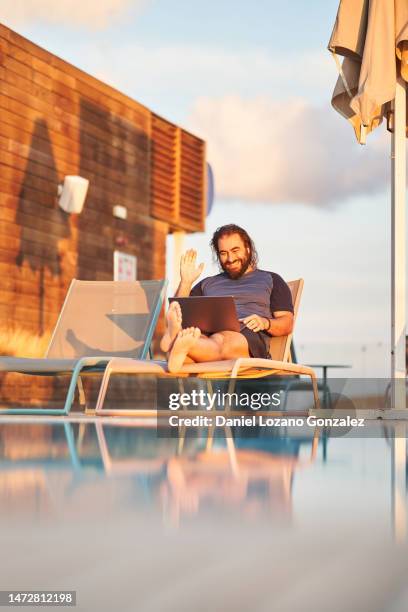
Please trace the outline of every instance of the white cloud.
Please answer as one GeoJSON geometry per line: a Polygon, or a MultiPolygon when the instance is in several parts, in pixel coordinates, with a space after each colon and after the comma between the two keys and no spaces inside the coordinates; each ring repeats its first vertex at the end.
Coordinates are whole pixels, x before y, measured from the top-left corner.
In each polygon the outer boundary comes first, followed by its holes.
{"type": "Polygon", "coordinates": [[[128,92],[137,97],[139,94],[158,98],[179,96],[180,100],[184,97],[189,99],[204,95],[209,96],[238,95],[243,97],[255,95],[267,95],[277,99],[298,95],[299,90],[309,99],[315,100],[324,96],[328,99],[337,77],[334,64],[327,52],[273,55],[262,48],[241,49],[239,53],[218,47],[201,47],[197,45],[186,45],[150,46],[133,43],[116,43],[112,45],[104,41],[103,47],[85,44],[75,51],[78,61],[87,62],[87,69],[91,69],[119,88],[128,92]]]}
{"type": "Polygon", "coordinates": [[[379,192],[384,187],[389,156],[378,131],[370,136],[366,148],[357,145],[351,126],[330,107],[330,97],[337,75],[333,61],[327,52],[273,56],[262,49],[243,49],[238,53],[217,47],[206,48],[193,45],[150,46],[132,43],[125,43],[114,46],[100,46],[84,44],[75,50],[75,63],[118,88],[163,116],[200,134],[208,143],[208,155],[214,166],[218,197],[257,202],[295,202],[325,205],[356,195],[379,192]]]}
{"type": "MultiPolygon", "coordinates": [[[[215,170],[218,196],[247,201],[329,204],[354,195],[379,192],[384,186],[388,161],[387,147],[377,133],[370,136],[366,148],[356,144],[351,126],[330,107],[330,97],[337,75],[333,61],[325,50],[318,53],[285,53],[272,55],[262,48],[241,49],[237,52],[222,48],[182,44],[157,46],[123,41],[83,41],[69,46],[62,37],[59,47],[52,51],[138,100],[156,112],[198,133],[208,141],[208,153],[215,170]]],[[[83,1],[81,15],[71,7],[78,6],[77,0],[62,0],[54,5],[54,13],[50,10],[51,0],[26,0],[24,9],[22,0],[3,0],[3,11],[29,19],[61,19],[99,25],[131,4],[140,7],[149,0],[107,0],[100,6],[96,0],[83,1]]]]}
{"type": "Polygon", "coordinates": [[[7,25],[18,26],[33,22],[39,22],[58,23],[77,26],[85,26],[90,29],[97,29],[104,28],[123,14],[129,8],[142,8],[146,0],[85,0],[81,2],[77,0],[2,0],[1,7],[2,18],[7,25]]]}
{"type": "Polygon", "coordinates": [[[205,139],[208,146],[208,157],[214,168],[216,180],[216,191],[219,197],[256,202],[279,203],[293,202],[323,205],[335,203],[356,195],[379,192],[384,189],[389,161],[387,150],[388,139],[382,134],[371,135],[365,148],[357,144],[351,126],[329,106],[321,108],[314,107],[303,99],[279,101],[268,98],[245,99],[238,97],[218,98],[202,98],[197,101],[189,121],[190,129],[205,139]]]}

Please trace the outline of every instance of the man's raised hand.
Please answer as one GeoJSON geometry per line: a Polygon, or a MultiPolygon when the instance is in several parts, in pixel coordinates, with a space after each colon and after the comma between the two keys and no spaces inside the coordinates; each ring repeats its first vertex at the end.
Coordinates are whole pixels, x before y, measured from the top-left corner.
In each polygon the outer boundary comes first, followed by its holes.
{"type": "Polygon", "coordinates": [[[204,268],[204,263],[197,265],[196,260],[197,256],[197,252],[192,249],[185,252],[181,257],[180,264],[180,275],[182,284],[191,285],[196,281],[201,274],[204,268]]]}

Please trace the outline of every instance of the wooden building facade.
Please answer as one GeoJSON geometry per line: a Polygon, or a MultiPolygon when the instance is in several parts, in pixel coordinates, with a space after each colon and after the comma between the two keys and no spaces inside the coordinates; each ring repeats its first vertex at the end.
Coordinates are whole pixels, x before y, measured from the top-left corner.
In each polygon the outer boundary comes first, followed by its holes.
{"type": "MultiPolygon", "coordinates": [[[[137,256],[138,279],[157,279],[166,277],[166,234],[176,230],[191,232],[204,230],[206,198],[205,142],[158,116],[142,105],[48,52],[0,24],[0,354],[42,356],[72,278],[95,280],[113,280],[113,252],[117,250],[137,256]],[[89,188],[83,211],[78,215],[65,213],[58,205],[58,187],[68,175],[78,175],[89,180],[89,188]],[[120,205],[127,209],[127,219],[113,217],[113,207],[120,205]]],[[[64,397],[64,382],[10,373],[0,375],[0,403],[25,404],[34,397],[39,406],[64,397]]],[[[128,387],[118,381],[115,398],[129,398],[128,387]]],[[[162,320],[157,329],[161,334],[162,320]]]]}
{"type": "Polygon", "coordinates": [[[105,280],[113,279],[113,253],[116,248],[138,257],[138,279],[165,277],[166,235],[174,230],[203,231],[205,216],[205,144],[202,140],[160,117],[130,98],[55,56],[0,24],[0,329],[23,328],[40,335],[53,329],[71,278],[105,280]],[[88,179],[90,184],[83,211],[80,215],[68,215],[57,206],[57,189],[66,175],[78,175],[88,179]],[[116,204],[127,208],[127,220],[115,218],[111,212],[116,204]]]}

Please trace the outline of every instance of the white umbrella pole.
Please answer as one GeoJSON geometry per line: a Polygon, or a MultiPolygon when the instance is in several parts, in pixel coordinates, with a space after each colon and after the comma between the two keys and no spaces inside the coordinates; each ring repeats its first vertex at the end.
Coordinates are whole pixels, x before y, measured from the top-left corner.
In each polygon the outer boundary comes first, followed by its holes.
{"type": "Polygon", "coordinates": [[[392,137],[392,188],[391,192],[392,200],[391,243],[392,248],[391,261],[391,379],[392,400],[391,409],[406,409],[405,379],[406,375],[406,351],[405,347],[406,325],[405,286],[405,240],[406,236],[405,223],[406,189],[406,88],[404,80],[398,78],[394,106],[394,121],[392,137]]]}

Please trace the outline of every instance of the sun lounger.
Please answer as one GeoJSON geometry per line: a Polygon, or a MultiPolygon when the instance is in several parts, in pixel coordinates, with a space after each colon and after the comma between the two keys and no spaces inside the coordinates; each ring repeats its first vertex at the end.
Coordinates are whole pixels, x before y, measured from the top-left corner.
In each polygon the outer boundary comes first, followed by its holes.
{"type": "MultiPolygon", "coordinates": [[[[271,338],[269,350],[271,359],[240,358],[235,360],[228,360],[213,362],[184,364],[178,373],[170,373],[165,361],[146,361],[131,359],[113,358],[106,366],[95,410],[96,414],[103,415],[120,415],[124,416],[148,414],[154,414],[154,410],[125,410],[103,409],[106,394],[112,374],[150,374],[160,376],[179,378],[192,375],[201,378],[211,378],[215,379],[226,378],[233,381],[239,378],[255,378],[272,375],[282,376],[297,375],[305,375],[310,378],[314,397],[314,404],[316,409],[320,408],[316,373],[312,368],[298,364],[293,364],[290,360],[290,347],[293,333],[285,336],[271,338]]],[[[292,293],[295,321],[297,314],[304,282],[302,278],[288,283],[292,293]]]]}
{"type": "Polygon", "coordinates": [[[61,415],[68,414],[74,399],[75,390],[78,384],[81,405],[86,404],[80,377],[89,374],[102,374],[110,360],[118,358],[131,358],[142,360],[147,357],[164,297],[167,281],[145,281],[125,282],[103,281],[85,281],[73,280],[69,289],[45,357],[37,359],[0,357],[0,372],[15,372],[31,375],[47,375],[51,376],[67,374],[71,377],[64,408],[8,408],[0,409],[0,414],[24,414],[61,415]]]}

